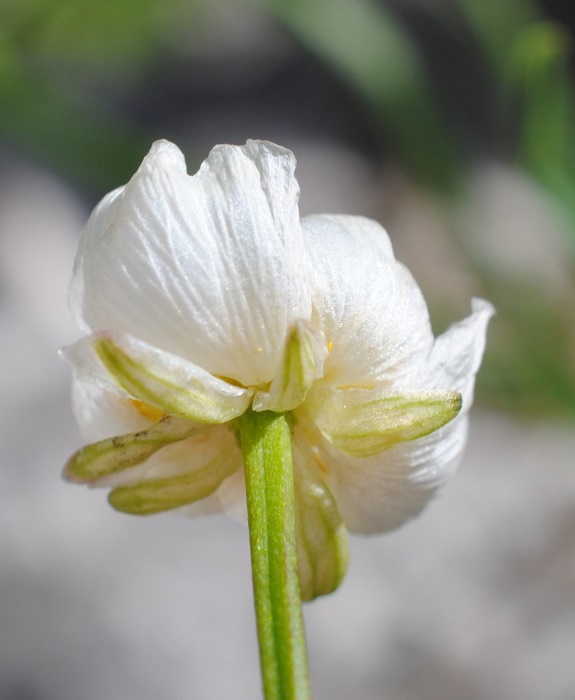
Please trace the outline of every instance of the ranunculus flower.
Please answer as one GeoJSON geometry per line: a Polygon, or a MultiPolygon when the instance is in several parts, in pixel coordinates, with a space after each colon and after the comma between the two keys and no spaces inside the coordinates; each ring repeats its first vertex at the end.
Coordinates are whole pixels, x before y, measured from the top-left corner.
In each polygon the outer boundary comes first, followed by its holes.
{"type": "Polygon", "coordinates": [[[72,456],[64,474],[72,481],[111,487],[110,503],[119,510],[142,515],[180,507],[190,513],[245,511],[245,488],[236,419],[249,409],[291,413],[299,567],[304,598],[334,589],[346,567],[346,531],[373,533],[391,530],[418,513],[457,466],[464,447],[475,376],[483,354],[486,327],[493,310],[486,301],[474,300],[471,315],[434,340],[422,294],[407,269],[395,260],[387,233],[375,222],[359,217],[318,215],[300,219],[293,153],[271,143],[251,141],[242,147],[217,146],[194,177],[187,174],[183,156],[175,145],[159,140],[129,183],[106,196],[94,211],[80,238],[70,295],[73,314],[86,337],[64,351],[75,367],[74,407],[84,438],[93,443],[72,456]]]}

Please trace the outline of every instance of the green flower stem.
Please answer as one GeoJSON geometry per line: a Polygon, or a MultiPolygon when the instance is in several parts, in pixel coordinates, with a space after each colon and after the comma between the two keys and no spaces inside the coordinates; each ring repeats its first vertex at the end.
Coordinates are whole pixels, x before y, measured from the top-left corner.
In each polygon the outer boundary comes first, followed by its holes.
{"type": "Polygon", "coordinates": [[[287,415],[268,411],[255,412],[250,409],[240,418],[240,433],[244,459],[255,606],[265,700],[309,700],[310,696],[306,647],[298,573],[295,528],[295,508],[290,426],[287,415]]]}

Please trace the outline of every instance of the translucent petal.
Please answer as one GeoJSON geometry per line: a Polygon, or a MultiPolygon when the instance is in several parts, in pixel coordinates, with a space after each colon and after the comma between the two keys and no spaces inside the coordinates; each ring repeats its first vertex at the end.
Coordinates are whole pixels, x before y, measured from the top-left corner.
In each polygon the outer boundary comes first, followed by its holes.
{"type": "Polygon", "coordinates": [[[99,391],[103,390],[117,396],[128,398],[127,392],[119,386],[100,359],[95,349],[95,340],[99,338],[101,334],[82,338],[76,342],[61,349],[59,354],[72,365],[74,372],[74,380],[84,386],[94,385],[99,391]]]}
{"type": "Polygon", "coordinates": [[[418,367],[427,360],[433,341],[427,309],[419,288],[405,267],[395,260],[389,239],[384,229],[375,222],[359,217],[321,215],[304,218],[302,222],[306,245],[311,259],[313,296],[313,323],[322,330],[331,349],[324,368],[324,381],[334,386],[356,385],[366,387],[382,381],[393,387],[409,386],[418,367]]]}
{"type": "Polygon", "coordinates": [[[342,390],[334,389],[315,392],[306,405],[306,409],[323,434],[339,449],[357,457],[370,457],[398,443],[417,439],[433,432],[455,418],[461,407],[461,395],[450,391],[393,391],[379,388],[363,389],[351,388],[342,390]]]}
{"type": "Polygon", "coordinates": [[[282,362],[273,379],[268,391],[259,391],[254,394],[253,410],[258,411],[270,410],[277,412],[281,412],[293,410],[303,402],[315,379],[322,375],[323,363],[327,354],[327,349],[324,336],[309,324],[303,321],[299,321],[287,339],[282,362]]]}
{"type": "Polygon", "coordinates": [[[313,451],[307,440],[301,438],[301,431],[297,431],[293,447],[294,473],[296,511],[296,532],[300,586],[303,600],[310,600],[318,596],[331,593],[339,586],[346,572],[349,560],[347,531],[333,497],[322,478],[317,456],[313,451]]]}
{"type": "Polygon", "coordinates": [[[139,410],[136,403],[124,394],[123,390],[108,390],[91,381],[75,378],[73,383],[72,396],[72,404],[75,416],[79,426],[81,435],[85,442],[95,442],[103,439],[146,429],[153,422],[139,410]]]}
{"type": "Polygon", "coordinates": [[[104,199],[87,223],[79,245],[70,297],[77,320],[90,331],[125,331],[159,348],[190,361],[214,375],[228,377],[245,386],[259,385],[270,381],[282,355],[287,332],[298,318],[309,319],[311,308],[307,265],[297,206],[299,190],[294,174],[295,160],[291,152],[266,142],[249,142],[243,147],[217,146],[194,177],[187,176],[183,155],[175,145],[162,141],[156,143],[130,182],[104,199]]]}
{"type": "Polygon", "coordinates": [[[460,392],[463,398],[463,412],[467,411],[471,405],[473,399],[475,376],[479,368],[484,352],[488,322],[495,312],[494,307],[487,301],[480,299],[472,299],[472,314],[459,322],[452,325],[447,331],[437,338],[433,347],[428,364],[425,368],[425,386],[436,389],[449,389],[460,392]]]}

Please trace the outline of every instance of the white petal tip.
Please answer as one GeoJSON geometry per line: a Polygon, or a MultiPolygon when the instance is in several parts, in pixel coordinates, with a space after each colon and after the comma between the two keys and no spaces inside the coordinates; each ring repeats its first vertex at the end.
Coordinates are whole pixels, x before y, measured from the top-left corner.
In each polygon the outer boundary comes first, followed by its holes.
{"type": "Polygon", "coordinates": [[[140,169],[162,166],[165,167],[170,166],[186,169],[185,157],[179,147],[166,139],[161,139],[154,142],[144,160],[140,169]]]}
{"type": "Polygon", "coordinates": [[[471,309],[474,314],[483,314],[486,316],[486,320],[490,318],[496,314],[496,310],[494,306],[488,301],[482,298],[474,297],[471,301],[471,309]]]}
{"type": "Polygon", "coordinates": [[[246,149],[250,151],[260,151],[267,152],[274,156],[287,157],[291,160],[295,160],[295,156],[292,151],[269,141],[259,140],[247,140],[245,146],[246,149]]]}
{"type": "Polygon", "coordinates": [[[281,160],[283,159],[288,167],[288,171],[293,175],[296,165],[296,158],[292,151],[269,141],[257,140],[247,140],[244,146],[237,146],[229,144],[220,144],[215,146],[211,151],[210,156],[221,156],[225,157],[237,153],[241,153],[250,160],[259,166],[268,158],[281,160]]]}

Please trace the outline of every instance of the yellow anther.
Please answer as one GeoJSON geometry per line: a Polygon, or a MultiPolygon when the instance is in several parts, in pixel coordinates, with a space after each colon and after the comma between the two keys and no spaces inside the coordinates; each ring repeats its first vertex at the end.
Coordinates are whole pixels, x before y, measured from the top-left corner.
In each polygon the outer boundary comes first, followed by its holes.
{"type": "Polygon", "coordinates": [[[327,347],[328,353],[331,352],[331,351],[333,347],[333,343],[331,340],[327,342],[327,347]]]}
{"type": "Polygon", "coordinates": [[[234,379],[223,375],[213,375],[225,382],[234,386],[245,388],[241,383],[234,379]]]}
{"type": "Polygon", "coordinates": [[[139,413],[144,417],[154,422],[158,422],[160,420],[165,416],[165,412],[161,410],[142,401],[135,399],[129,399],[139,413]]]}
{"type": "MultiPolygon", "coordinates": [[[[314,460],[322,473],[326,474],[328,473],[328,469],[320,455],[320,451],[316,444],[311,446],[313,454],[314,460]]],[[[309,434],[305,430],[307,438],[309,439],[309,434]]]]}
{"type": "Polygon", "coordinates": [[[318,456],[315,456],[315,461],[317,465],[322,473],[327,474],[328,470],[325,464],[322,459],[318,456]]]}

